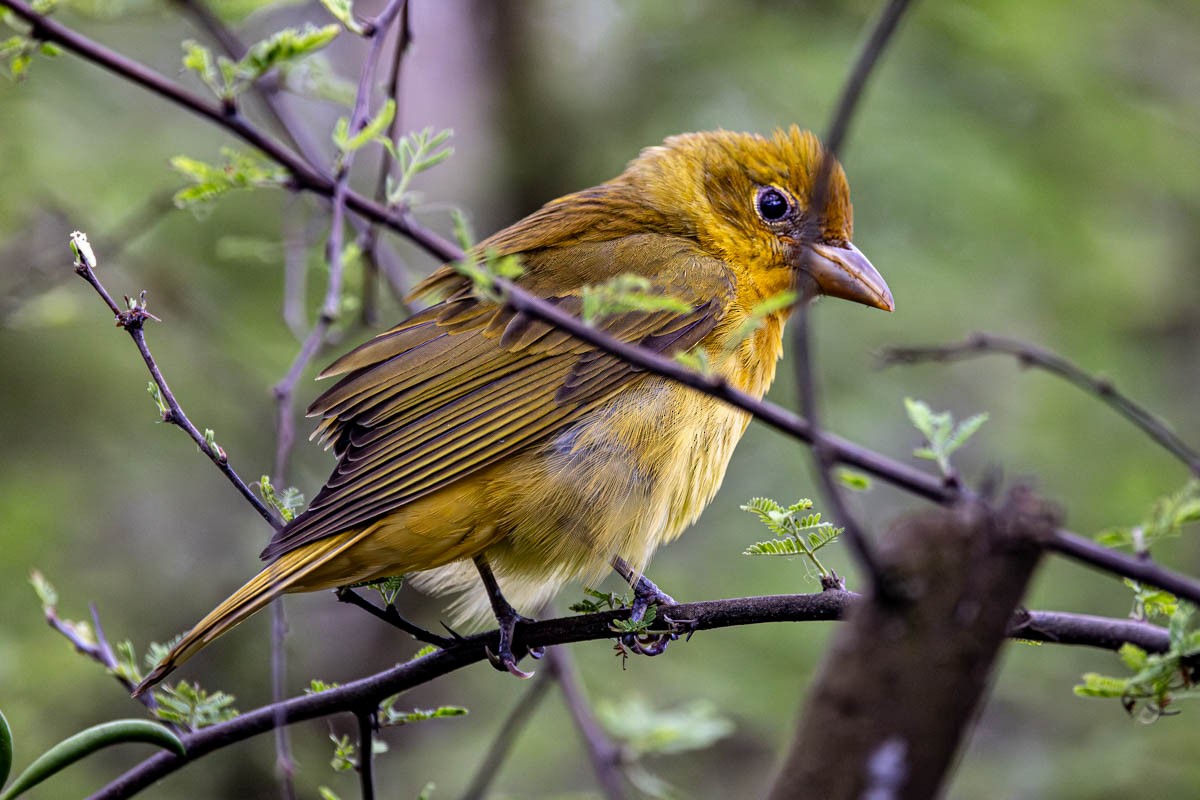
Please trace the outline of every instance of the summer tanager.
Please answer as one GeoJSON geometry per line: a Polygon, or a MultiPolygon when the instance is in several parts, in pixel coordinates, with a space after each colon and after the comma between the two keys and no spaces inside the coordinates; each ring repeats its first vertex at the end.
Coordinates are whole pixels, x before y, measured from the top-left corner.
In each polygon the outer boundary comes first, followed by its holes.
{"type": "MultiPolygon", "coordinates": [[[[715,399],[631,366],[579,340],[475,295],[470,279],[444,265],[415,289],[414,296],[441,300],[337,360],[320,377],[343,376],[308,409],[322,420],[316,433],[338,456],[337,468],[306,510],[276,534],[262,554],[269,565],[188,632],[137,690],[147,689],[200,649],[284,592],[311,591],[413,573],[418,585],[437,593],[461,593],[457,611],[466,618],[494,611],[502,626],[497,665],[519,674],[510,646],[518,615],[500,592],[524,609],[536,608],[571,578],[599,575],[611,564],[636,580],[658,546],[679,536],[714,496],[750,416],[715,399]]],[[[560,198],[481,243],[476,251],[518,255],[525,271],[516,283],[573,314],[581,311],[581,289],[630,272],[647,278],[655,291],[687,301],[691,311],[635,310],[607,314],[596,325],[615,337],[668,355],[702,349],[711,370],[745,392],[760,398],[774,379],[787,309],[770,312],[750,336],[732,340],[763,301],[788,290],[833,296],[891,311],[894,301],[883,279],[851,242],[852,211],[843,170],[834,164],[823,209],[806,208],[824,155],[816,136],[793,127],[769,137],[723,131],[678,135],[643,151],[620,176],[597,186],[560,198]]]]}

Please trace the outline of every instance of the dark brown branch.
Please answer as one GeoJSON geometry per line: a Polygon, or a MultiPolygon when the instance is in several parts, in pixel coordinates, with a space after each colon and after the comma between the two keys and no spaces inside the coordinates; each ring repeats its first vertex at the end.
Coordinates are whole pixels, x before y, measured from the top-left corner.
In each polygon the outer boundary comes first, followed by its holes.
{"type": "MultiPolygon", "coordinates": [[[[838,457],[820,427],[815,373],[809,341],[810,336],[808,287],[800,286],[799,306],[792,324],[793,355],[802,414],[808,419],[815,470],[825,498],[844,527],[846,540],[853,555],[864,570],[874,591],[882,595],[887,591],[872,545],[850,511],[833,476],[838,457]]],[[[809,201],[810,212],[803,236],[810,243],[819,235],[833,167],[869,77],[908,6],[910,0],[891,0],[877,20],[857,57],[853,68],[843,87],[824,141],[824,153],[809,201]]],[[[812,256],[807,247],[802,258],[806,263],[812,256]]],[[[806,264],[802,264],[801,275],[807,274],[806,264]]]]}
{"type": "Polygon", "coordinates": [[[886,347],[877,355],[882,366],[917,364],[927,362],[953,362],[994,354],[1014,356],[1021,367],[1034,367],[1058,376],[1108,405],[1139,428],[1148,436],[1186,465],[1193,474],[1200,476],[1200,454],[1173,432],[1165,422],[1115,388],[1111,380],[1095,377],[1062,355],[1021,340],[981,332],[972,334],[965,342],[939,346],[913,347],[886,347]]]}
{"type": "Polygon", "coordinates": [[[551,687],[554,680],[553,672],[546,670],[539,670],[525,694],[520,699],[505,720],[474,775],[470,784],[459,800],[483,800],[487,791],[516,742],[519,733],[528,722],[551,687]]]}
{"type": "Polygon", "coordinates": [[[1041,540],[1054,529],[1054,511],[1028,492],[1015,490],[1003,508],[993,511],[976,502],[952,509],[930,510],[902,521],[881,539],[880,558],[888,574],[903,589],[903,599],[868,596],[854,606],[826,652],[800,716],[799,728],[770,796],[771,800],[791,800],[802,786],[807,796],[839,800],[878,797],[913,800],[936,797],[976,709],[982,704],[991,671],[1017,606],[1042,552],[1041,540]]]}
{"type": "Polygon", "coordinates": [[[360,779],[360,794],[361,800],[374,800],[375,796],[373,763],[374,753],[375,711],[360,711],[355,714],[357,722],[358,734],[358,761],[356,766],[360,779]]]}
{"type": "Polygon", "coordinates": [[[407,633],[419,641],[444,649],[453,645],[456,640],[434,634],[414,624],[401,616],[395,606],[390,604],[382,609],[362,597],[350,587],[342,587],[334,591],[337,600],[359,608],[374,616],[382,621],[407,633]]]}
{"type": "MultiPolygon", "coordinates": [[[[130,797],[163,777],[212,752],[267,731],[274,727],[372,706],[393,694],[399,693],[485,659],[485,647],[498,647],[496,631],[466,638],[452,647],[337,688],[255,709],[229,721],[184,736],[189,756],[182,758],[169,754],[159,754],[147,759],[92,796],[96,800],[130,797]]],[[[822,593],[729,599],[683,604],[663,609],[669,616],[696,620],[698,631],[754,624],[837,620],[858,597],[850,592],[828,591],[822,593]]],[[[1150,652],[1163,652],[1170,646],[1166,630],[1146,623],[1032,611],[1023,613],[1014,623],[1018,638],[1111,649],[1119,645],[1118,638],[1124,637],[1150,652]],[[1094,628],[1094,639],[1086,634],[1094,628]]],[[[515,647],[548,646],[612,638],[611,621],[629,612],[612,611],[535,622],[518,627],[515,647]]]]}
{"type": "Polygon", "coordinates": [[[209,445],[205,438],[187,416],[170,389],[147,345],[143,328],[146,320],[155,318],[146,311],[142,300],[132,304],[130,309],[122,310],[105,289],[86,259],[76,259],[75,271],[90,284],[114,314],[117,327],[123,328],[132,338],[167,408],[162,420],[174,425],[184,431],[262,517],[276,530],[283,525],[271,512],[259,498],[255,496],[229,463],[226,454],[221,448],[209,445]]]}

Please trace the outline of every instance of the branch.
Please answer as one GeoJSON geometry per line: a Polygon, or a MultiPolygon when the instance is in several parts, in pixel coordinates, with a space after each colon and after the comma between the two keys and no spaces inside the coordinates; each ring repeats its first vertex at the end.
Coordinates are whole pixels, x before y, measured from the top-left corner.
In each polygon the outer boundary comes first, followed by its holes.
{"type": "MultiPolygon", "coordinates": [[[[873,546],[849,509],[833,476],[836,459],[826,438],[819,426],[816,381],[811,358],[809,322],[810,302],[805,301],[800,304],[793,321],[793,360],[801,404],[801,410],[807,417],[813,440],[811,450],[816,473],[824,496],[842,526],[853,555],[865,572],[872,591],[882,595],[891,593],[873,546]]],[[[838,585],[836,574],[831,580],[838,585]]]]}
{"type": "Polygon", "coordinates": [[[800,785],[812,796],[835,800],[884,797],[905,800],[935,797],[964,739],[964,732],[984,698],[991,673],[1016,607],[1043,551],[1040,542],[1053,528],[1055,510],[1019,486],[997,511],[976,502],[949,509],[930,510],[900,521],[880,542],[880,557],[889,575],[902,589],[901,599],[868,596],[854,606],[827,649],[800,716],[799,729],[769,797],[773,800],[792,798],[800,785]]]}
{"type": "Polygon", "coordinates": [[[1096,377],[1061,355],[1021,340],[981,332],[972,334],[965,342],[939,346],[917,347],[886,347],[877,355],[882,366],[917,364],[925,362],[953,362],[995,354],[1015,356],[1020,366],[1037,368],[1058,376],[1108,405],[1139,428],[1148,436],[1186,465],[1193,474],[1200,476],[1200,454],[1173,432],[1165,422],[1115,388],[1110,380],[1096,377]]]}
{"type": "Polygon", "coordinates": [[[75,262],[75,271],[90,284],[113,313],[117,327],[123,328],[133,339],[167,408],[162,415],[162,420],[176,426],[185,432],[263,518],[274,528],[279,529],[283,523],[277,519],[260,499],[255,496],[230,465],[225,451],[215,444],[210,444],[186,415],[170,389],[146,343],[143,326],[146,320],[157,320],[145,308],[144,295],[136,301],[125,298],[130,309],[124,311],[116,304],[94,272],[95,261],[85,235],[77,232],[72,237],[73,247],[81,242],[86,251],[81,250],[75,262]]]}
{"type": "MultiPolygon", "coordinates": [[[[183,736],[188,755],[184,758],[165,753],[148,758],[93,795],[93,800],[126,798],[209,753],[283,725],[369,707],[386,698],[486,659],[485,647],[497,648],[498,634],[494,631],[465,638],[453,647],[324,692],[299,697],[249,711],[232,720],[183,736]]],[[[858,595],[842,591],[826,591],[821,593],[740,598],[681,604],[660,609],[671,617],[695,620],[698,631],[765,623],[839,620],[858,595]]],[[[1165,652],[1169,646],[1167,630],[1147,623],[1035,611],[1022,613],[1014,626],[1016,638],[1113,649],[1128,640],[1149,652],[1165,652]]],[[[628,614],[627,610],[605,612],[547,620],[518,626],[514,646],[536,647],[612,638],[611,622],[628,614]]]]}

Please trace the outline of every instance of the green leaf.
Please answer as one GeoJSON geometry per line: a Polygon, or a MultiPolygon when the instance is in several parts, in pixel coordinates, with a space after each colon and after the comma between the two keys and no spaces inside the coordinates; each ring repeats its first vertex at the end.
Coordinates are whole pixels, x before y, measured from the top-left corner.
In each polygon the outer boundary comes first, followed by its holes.
{"type": "Polygon", "coordinates": [[[657,710],[638,697],[625,697],[619,701],[601,700],[595,704],[596,717],[611,735],[639,756],[671,754],[708,748],[721,739],[730,735],[735,728],[732,721],[718,714],[715,706],[708,702],[699,700],[671,709],[657,710]]]}
{"type": "Polygon", "coordinates": [[[963,445],[972,436],[976,433],[989,416],[985,413],[977,414],[963,421],[956,426],[950,412],[934,412],[925,402],[906,397],[904,403],[907,414],[911,423],[926,439],[927,445],[913,449],[914,457],[935,461],[943,475],[951,476],[954,471],[948,457],[963,445]]]}
{"type": "Polygon", "coordinates": [[[352,3],[348,0],[321,0],[322,4],[336,20],[340,22],[347,30],[361,36],[365,31],[363,25],[354,17],[352,3]]]}
{"type": "Polygon", "coordinates": [[[1145,668],[1147,664],[1147,652],[1141,648],[1131,643],[1124,643],[1118,651],[1118,655],[1129,669],[1136,672],[1145,668]]]}
{"type": "Polygon", "coordinates": [[[694,310],[692,304],[681,299],[664,294],[657,290],[647,277],[627,272],[600,284],[582,286],[582,318],[586,324],[593,325],[604,316],[635,311],[667,311],[680,314],[690,313],[694,310]]]}
{"type": "Polygon", "coordinates": [[[302,29],[286,28],[251,46],[238,63],[240,80],[251,83],[278,66],[296,61],[314,53],[328,45],[340,32],[339,26],[333,25],[316,27],[307,22],[302,29]]]}
{"type": "Polygon", "coordinates": [[[337,682],[326,682],[319,679],[310,679],[310,685],[305,690],[305,694],[312,695],[331,690],[341,685],[337,682]]]}
{"type": "Polygon", "coordinates": [[[797,294],[793,291],[788,290],[768,297],[751,308],[744,321],[727,336],[723,349],[728,353],[733,353],[747,339],[756,333],[762,326],[768,317],[781,311],[791,306],[796,302],[797,294]]]}
{"type": "Polygon", "coordinates": [[[82,731],[57,744],[38,758],[8,786],[0,796],[0,800],[11,800],[68,766],[98,750],[116,744],[135,742],[154,744],[181,756],[185,755],[184,745],[176,735],[163,726],[146,720],[129,719],[104,723],[82,731]]]}
{"type": "Polygon", "coordinates": [[[835,473],[836,479],[845,487],[855,491],[866,491],[870,489],[872,485],[871,479],[867,474],[843,467],[837,469],[835,473]]]}
{"type": "Polygon", "coordinates": [[[749,546],[743,551],[743,555],[795,556],[800,555],[806,555],[807,551],[803,549],[794,539],[788,538],[757,542],[749,546]]]}
{"type": "Polygon", "coordinates": [[[433,793],[436,788],[436,784],[432,782],[427,782],[422,789],[418,796],[417,800],[432,800],[433,793]]]}
{"type": "Polygon", "coordinates": [[[318,790],[321,800],[341,800],[340,796],[327,786],[319,786],[318,790]]]}
{"type": "Polygon", "coordinates": [[[415,653],[411,660],[415,660],[432,654],[437,652],[441,649],[435,645],[430,644],[423,647],[415,653]]]}
{"type": "Polygon", "coordinates": [[[385,700],[380,707],[379,723],[381,727],[399,726],[436,719],[464,716],[470,712],[467,708],[459,706],[441,706],[431,710],[414,709],[410,711],[397,711],[393,706],[399,696],[395,696],[385,700]]]}
{"type": "Polygon", "coordinates": [[[197,684],[182,681],[174,687],[164,685],[153,694],[160,705],[154,711],[161,720],[194,729],[199,729],[232,719],[240,713],[232,707],[235,697],[220,691],[208,693],[197,684]]]}
{"type": "Polygon", "coordinates": [[[368,120],[358,132],[349,131],[350,119],[346,117],[339,118],[335,126],[333,134],[333,140],[338,149],[344,153],[356,151],[368,143],[373,142],[387,143],[383,133],[394,118],[396,107],[395,101],[389,98],[380,113],[373,118],[368,120]]]}
{"type": "Polygon", "coordinates": [[[281,187],[289,182],[289,172],[267,160],[259,154],[236,151],[228,148],[221,148],[224,163],[215,165],[180,155],[170,159],[170,166],[192,181],[192,185],[178,191],[173,198],[177,207],[201,211],[222,195],[235,190],[243,190],[258,187],[281,187]]]}
{"type": "Polygon", "coordinates": [[[195,40],[187,39],[182,42],[184,53],[182,64],[185,69],[194,72],[213,93],[220,97],[226,97],[226,87],[217,69],[216,62],[212,53],[209,49],[195,40]]]}
{"type": "MultiPolygon", "coordinates": [[[[417,132],[409,133],[393,143],[387,141],[383,142],[397,163],[399,174],[398,179],[393,182],[389,180],[386,193],[388,205],[414,206],[414,198],[409,189],[410,184],[416,175],[432,168],[443,162],[453,154],[453,148],[444,145],[454,133],[451,129],[444,129],[436,133],[430,127],[417,132]]],[[[463,249],[469,249],[469,244],[464,244],[463,249]]]]}
{"type": "Polygon", "coordinates": [[[54,587],[44,576],[39,570],[33,569],[30,573],[30,582],[44,610],[52,610],[56,608],[59,600],[58,594],[54,587]]]}

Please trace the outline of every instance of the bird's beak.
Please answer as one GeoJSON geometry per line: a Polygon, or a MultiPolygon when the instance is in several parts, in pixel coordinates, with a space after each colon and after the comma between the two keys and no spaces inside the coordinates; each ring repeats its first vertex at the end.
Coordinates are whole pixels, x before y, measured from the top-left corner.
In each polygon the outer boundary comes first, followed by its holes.
{"type": "Polygon", "coordinates": [[[802,257],[801,263],[824,295],[849,300],[890,312],[894,310],[894,301],[887,284],[870,262],[853,244],[847,242],[843,247],[818,242],[808,245],[808,254],[802,257]]]}

